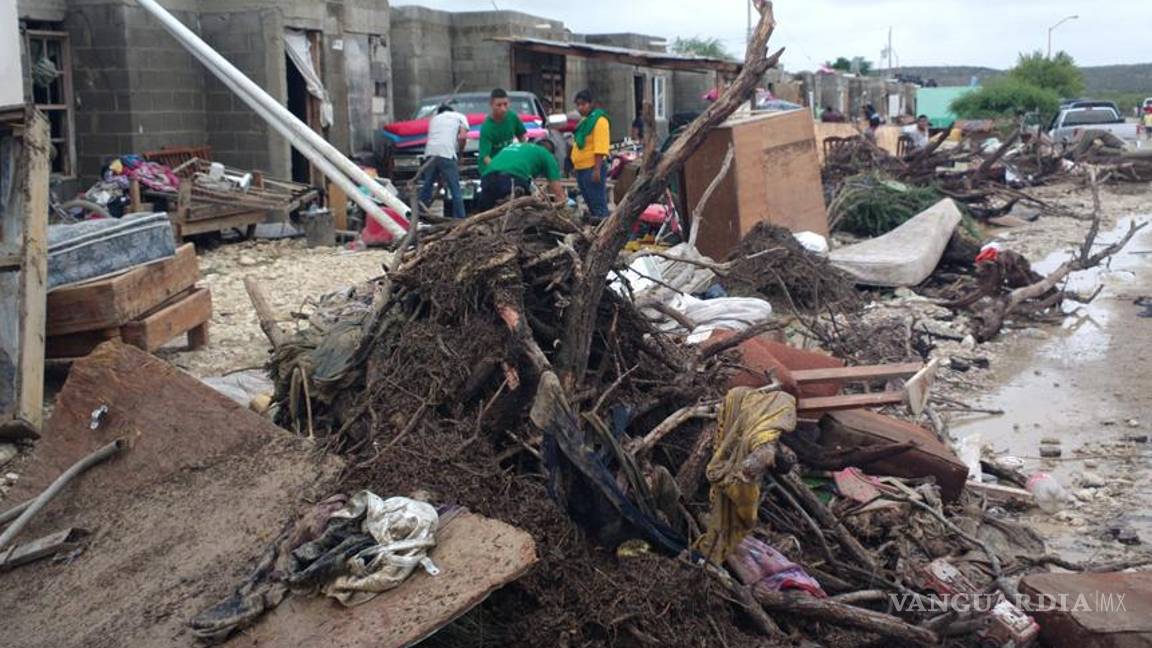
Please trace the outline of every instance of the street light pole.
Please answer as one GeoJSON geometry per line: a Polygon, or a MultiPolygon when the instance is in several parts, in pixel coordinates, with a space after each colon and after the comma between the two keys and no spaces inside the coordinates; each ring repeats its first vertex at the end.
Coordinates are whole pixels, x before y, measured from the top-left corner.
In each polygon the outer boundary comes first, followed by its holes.
{"type": "Polygon", "coordinates": [[[1070,20],[1074,20],[1080,17],[1077,15],[1073,15],[1064,18],[1048,29],[1048,51],[1047,56],[1050,60],[1052,56],[1052,35],[1054,30],[1070,20]]]}

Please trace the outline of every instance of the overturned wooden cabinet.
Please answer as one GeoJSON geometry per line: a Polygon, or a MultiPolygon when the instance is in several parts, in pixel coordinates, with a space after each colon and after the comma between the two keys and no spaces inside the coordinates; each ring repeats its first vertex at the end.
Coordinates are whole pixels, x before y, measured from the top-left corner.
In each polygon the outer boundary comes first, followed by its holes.
{"type": "Polygon", "coordinates": [[[48,123],[44,116],[32,107],[0,108],[0,441],[38,436],[42,421],[47,250],[48,185],[51,146],[48,123]]]}
{"type": "Polygon", "coordinates": [[[737,115],[711,132],[704,144],[687,162],[684,169],[684,188],[685,202],[689,213],[694,211],[706,189],[720,170],[729,147],[734,150],[733,164],[704,208],[697,246],[702,253],[717,259],[725,258],[744,235],[758,223],[764,221],[785,227],[795,232],[806,231],[827,235],[827,218],[813,120],[806,110],[737,115]]]}

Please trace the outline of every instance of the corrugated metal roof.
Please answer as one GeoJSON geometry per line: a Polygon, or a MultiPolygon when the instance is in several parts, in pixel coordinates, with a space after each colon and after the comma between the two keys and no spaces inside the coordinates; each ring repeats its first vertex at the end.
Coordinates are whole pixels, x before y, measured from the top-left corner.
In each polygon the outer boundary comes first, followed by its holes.
{"type": "Polygon", "coordinates": [[[612,60],[623,63],[648,67],[697,71],[707,71],[711,70],[734,73],[740,70],[741,64],[735,61],[699,56],[640,50],[590,43],[548,40],[526,37],[496,37],[490,40],[508,43],[527,49],[546,53],[612,60]]]}

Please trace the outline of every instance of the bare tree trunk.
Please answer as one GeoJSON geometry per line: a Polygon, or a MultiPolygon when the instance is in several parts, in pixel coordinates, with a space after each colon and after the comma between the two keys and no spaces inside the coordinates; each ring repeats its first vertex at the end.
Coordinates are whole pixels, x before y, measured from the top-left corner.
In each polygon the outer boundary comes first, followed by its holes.
{"type": "Polygon", "coordinates": [[[770,1],[758,4],[761,16],[747,52],[744,67],[736,79],[705,112],[692,123],[653,166],[655,156],[646,161],[640,176],[612,213],[597,229],[591,246],[584,259],[585,275],[573,288],[570,305],[565,314],[563,335],[555,364],[565,390],[572,393],[582,381],[587,367],[596,315],[608,274],[625,244],[629,233],[642,211],[666,189],[670,178],[703,143],[711,130],[725,121],[745,100],[761,80],[764,73],[778,62],[783,50],[767,56],[767,45],[776,25],[770,1]]]}

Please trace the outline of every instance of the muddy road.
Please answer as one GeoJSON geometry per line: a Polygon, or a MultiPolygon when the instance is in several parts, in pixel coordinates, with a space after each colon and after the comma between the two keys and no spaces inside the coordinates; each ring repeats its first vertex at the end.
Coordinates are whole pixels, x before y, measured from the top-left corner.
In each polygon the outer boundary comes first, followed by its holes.
{"type": "MultiPolygon", "coordinates": [[[[1106,266],[1073,275],[1067,288],[1088,295],[1100,284],[1103,292],[1090,304],[1066,306],[1068,317],[1060,327],[1032,328],[1014,336],[993,371],[993,387],[972,400],[980,407],[1005,411],[1001,416],[969,415],[952,419],[954,438],[975,434],[998,455],[1022,458],[1026,475],[1040,470],[1056,476],[1071,498],[1063,511],[1050,515],[1036,509],[1024,518],[1048,540],[1050,550],[1073,560],[1108,561],[1147,551],[1152,539],[1152,443],[1152,329],[1152,318],[1139,317],[1145,309],[1133,302],[1152,294],[1152,226],[1138,233],[1131,243],[1106,266]],[[1059,441],[1061,457],[1041,458],[1040,447],[1047,441],[1059,441]],[[1133,531],[1141,543],[1132,543],[1133,531]]],[[[1100,235],[1097,245],[1105,245],[1121,237],[1132,220],[1152,220],[1152,193],[1144,199],[1121,195],[1104,203],[1112,230],[1100,235]]],[[[1032,254],[1033,268],[1042,273],[1051,272],[1069,256],[1065,248],[1044,255],[1032,254]]]]}

